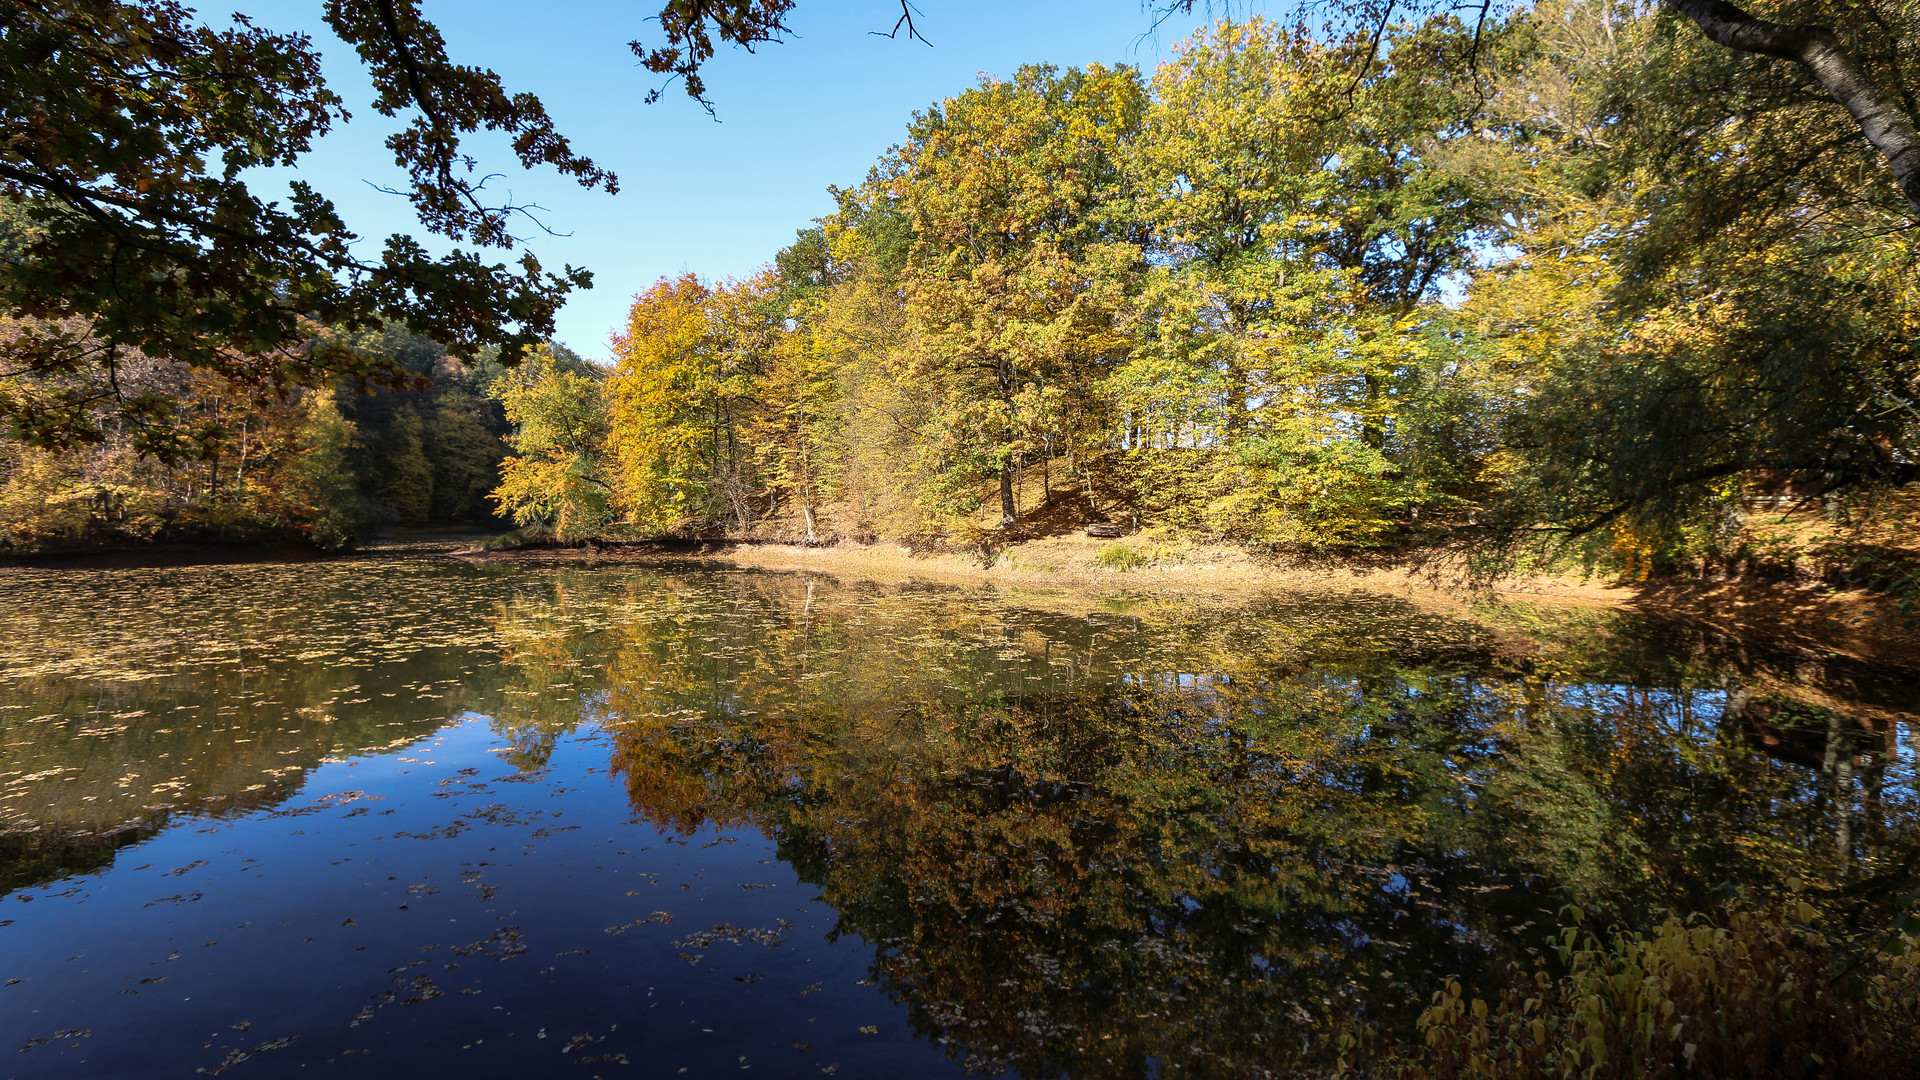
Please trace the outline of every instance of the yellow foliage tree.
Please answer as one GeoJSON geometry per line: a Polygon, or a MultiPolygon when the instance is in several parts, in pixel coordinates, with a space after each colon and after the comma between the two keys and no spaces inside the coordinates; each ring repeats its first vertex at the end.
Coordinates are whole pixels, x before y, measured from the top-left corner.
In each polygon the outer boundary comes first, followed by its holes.
{"type": "Polygon", "coordinates": [[[754,452],[744,436],[753,416],[757,380],[778,330],[760,289],[752,282],[709,287],[690,274],[662,280],[634,301],[625,333],[614,338],[617,366],[608,388],[614,484],[627,521],[650,532],[708,531],[730,520],[742,530],[755,518],[748,498],[758,493],[754,452]]]}

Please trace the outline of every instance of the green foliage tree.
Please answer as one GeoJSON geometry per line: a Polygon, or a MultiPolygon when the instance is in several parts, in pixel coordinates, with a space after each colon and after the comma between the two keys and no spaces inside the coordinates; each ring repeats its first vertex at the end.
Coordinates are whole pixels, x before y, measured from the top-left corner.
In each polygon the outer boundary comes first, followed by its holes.
{"type": "MultiPolygon", "coordinates": [[[[1493,102],[1512,137],[1470,168],[1529,195],[1510,238],[1521,258],[1475,286],[1467,311],[1486,333],[1491,363],[1504,367],[1518,398],[1506,432],[1513,519],[1584,531],[1606,527],[1640,557],[1699,553],[1737,524],[1753,494],[1836,500],[1869,496],[1917,478],[1912,451],[1920,434],[1920,364],[1913,351],[1915,254],[1897,194],[1882,189],[1850,120],[1808,94],[1794,69],[1760,66],[1648,18],[1627,16],[1599,5],[1571,4],[1537,10],[1532,51],[1493,102]],[[1728,87],[1709,104],[1698,97],[1700,79],[1728,87]]],[[[1910,42],[1913,27],[1895,22],[1888,29],[1910,42]]]]}
{"type": "Polygon", "coordinates": [[[500,465],[508,449],[492,422],[495,402],[469,394],[447,392],[435,398],[426,422],[425,451],[432,468],[432,497],[429,519],[438,522],[485,523],[494,517],[485,497],[500,483],[500,465]]]}
{"type": "Polygon", "coordinates": [[[914,239],[901,280],[908,315],[918,334],[906,377],[925,382],[942,398],[927,445],[939,454],[937,493],[956,508],[972,510],[979,480],[991,477],[997,482],[1001,526],[1015,523],[1014,472],[1025,460],[1081,448],[1098,437],[1107,411],[1098,384],[1125,351],[1117,326],[1128,269],[1139,262],[1139,227],[1126,211],[1119,149],[1136,134],[1147,100],[1134,69],[1093,66],[1085,70],[1025,67],[1008,81],[989,80],[917,118],[890,171],[891,191],[914,226],[914,239]]]}
{"type": "Polygon", "coordinates": [[[302,494],[313,509],[305,530],[312,543],[324,550],[339,550],[354,546],[372,530],[372,511],[361,493],[350,468],[349,456],[355,432],[353,425],[343,417],[332,394],[309,393],[300,438],[303,452],[293,471],[302,494]]]}
{"type": "Polygon", "coordinates": [[[434,470],[426,452],[426,425],[414,409],[397,410],[385,433],[379,457],[382,467],[376,497],[393,511],[401,524],[422,525],[429,520],[434,502],[434,470]]]}
{"type": "Polygon", "coordinates": [[[608,421],[604,395],[605,373],[599,369],[542,346],[489,388],[489,394],[501,403],[513,430],[506,440],[513,453],[501,464],[502,481],[491,497],[502,514],[519,525],[541,527],[566,540],[602,535],[617,519],[608,472],[608,421]]]}
{"type": "Polygon", "coordinates": [[[1332,44],[1258,19],[1224,24],[1190,42],[1157,75],[1145,134],[1131,160],[1143,217],[1155,225],[1155,270],[1143,291],[1136,354],[1115,380],[1128,415],[1128,458],[1142,501],[1160,514],[1214,534],[1319,542],[1363,542],[1391,532],[1410,509],[1445,499],[1464,465],[1449,454],[1420,456],[1441,373],[1454,351],[1434,327],[1445,315],[1433,304],[1442,284],[1470,269],[1498,205],[1444,163],[1448,144],[1472,133],[1455,125],[1461,88],[1437,57],[1457,45],[1458,30],[1440,23],[1393,38],[1380,65],[1365,62],[1376,42],[1362,37],[1332,44]]]}
{"type": "Polygon", "coordinates": [[[380,388],[336,395],[342,412],[355,426],[356,438],[348,459],[349,472],[387,522],[486,524],[496,520],[484,497],[499,483],[499,464],[508,451],[500,437],[509,429],[498,402],[487,397],[486,388],[506,371],[494,352],[485,353],[474,366],[461,365],[430,339],[391,330],[354,336],[353,347],[369,355],[378,355],[418,379],[419,387],[380,388]]]}

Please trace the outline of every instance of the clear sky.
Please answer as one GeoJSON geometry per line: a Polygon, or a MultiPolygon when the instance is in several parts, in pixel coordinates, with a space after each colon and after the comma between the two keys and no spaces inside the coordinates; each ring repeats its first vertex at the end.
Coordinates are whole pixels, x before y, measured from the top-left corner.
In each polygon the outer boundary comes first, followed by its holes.
{"type": "MultiPolygon", "coordinates": [[[[622,324],[631,298],[661,276],[693,271],[709,278],[750,274],[832,205],[826,187],[858,183],[881,153],[900,139],[912,113],[972,85],[980,72],[1004,76],[1028,62],[1135,64],[1150,72],[1196,26],[1228,12],[1221,0],[1153,30],[1153,15],[1134,0],[919,0],[917,24],[932,46],[872,35],[890,28],[899,11],[893,0],[801,0],[790,22],[798,37],[751,54],[732,49],[715,57],[706,80],[718,123],[674,85],[651,107],[642,101],[659,78],[639,67],[626,43],[658,41],[647,0],[424,0],[424,11],[442,29],[454,61],[494,69],[510,90],[537,93],[576,149],[619,174],[621,193],[586,192],[555,172],[519,173],[501,142],[476,141],[480,157],[520,201],[541,204],[551,237],[527,227],[528,245],[550,268],[569,262],[594,271],[596,288],[576,295],[560,313],[557,337],[590,357],[605,357],[609,333],[622,324]]],[[[404,178],[381,143],[396,124],[371,110],[372,90],[349,48],[328,33],[319,19],[321,0],[251,0],[240,7],[262,28],[310,31],[323,56],[329,82],[345,99],[354,121],[326,137],[297,172],[334,200],[371,253],[389,232],[420,232],[403,197],[378,193],[369,183],[399,188],[404,178]]],[[[1243,17],[1250,5],[1232,3],[1233,14],[1243,17]]]]}

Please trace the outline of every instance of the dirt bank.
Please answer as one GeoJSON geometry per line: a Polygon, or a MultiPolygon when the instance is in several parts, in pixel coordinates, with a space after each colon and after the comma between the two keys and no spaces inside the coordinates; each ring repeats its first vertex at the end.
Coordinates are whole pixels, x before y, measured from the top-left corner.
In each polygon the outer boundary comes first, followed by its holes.
{"type": "Polygon", "coordinates": [[[272,541],[237,541],[163,542],[124,546],[36,552],[0,551],[0,574],[17,570],[104,570],[274,563],[300,563],[361,557],[382,557],[400,554],[446,554],[469,548],[498,532],[478,527],[456,525],[394,528],[355,548],[344,552],[322,550],[309,545],[272,541]]]}
{"type": "Polygon", "coordinates": [[[232,543],[167,543],[135,548],[19,554],[0,554],[0,574],[12,570],[88,570],[240,564],[309,562],[329,558],[329,554],[308,546],[236,542],[232,543]]]}

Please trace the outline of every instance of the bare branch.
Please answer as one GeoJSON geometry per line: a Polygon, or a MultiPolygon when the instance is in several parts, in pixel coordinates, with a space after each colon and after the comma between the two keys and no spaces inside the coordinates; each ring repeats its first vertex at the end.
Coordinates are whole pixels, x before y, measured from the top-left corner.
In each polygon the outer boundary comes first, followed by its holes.
{"type": "Polygon", "coordinates": [[[895,40],[904,26],[909,40],[917,40],[931,47],[932,43],[918,32],[913,18],[917,11],[908,0],[900,0],[901,15],[889,32],[869,31],[872,36],[884,36],[895,40]]]}
{"type": "Polygon", "coordinates": [[[1345,91],[1345,96],[1350,102],[1378,58],[1379,44],[1390,22],[1397,0],[1388,0],[1372,32],[1365,55],[1361,58],[1359,68],[1352,82],[1345,91]]]}

